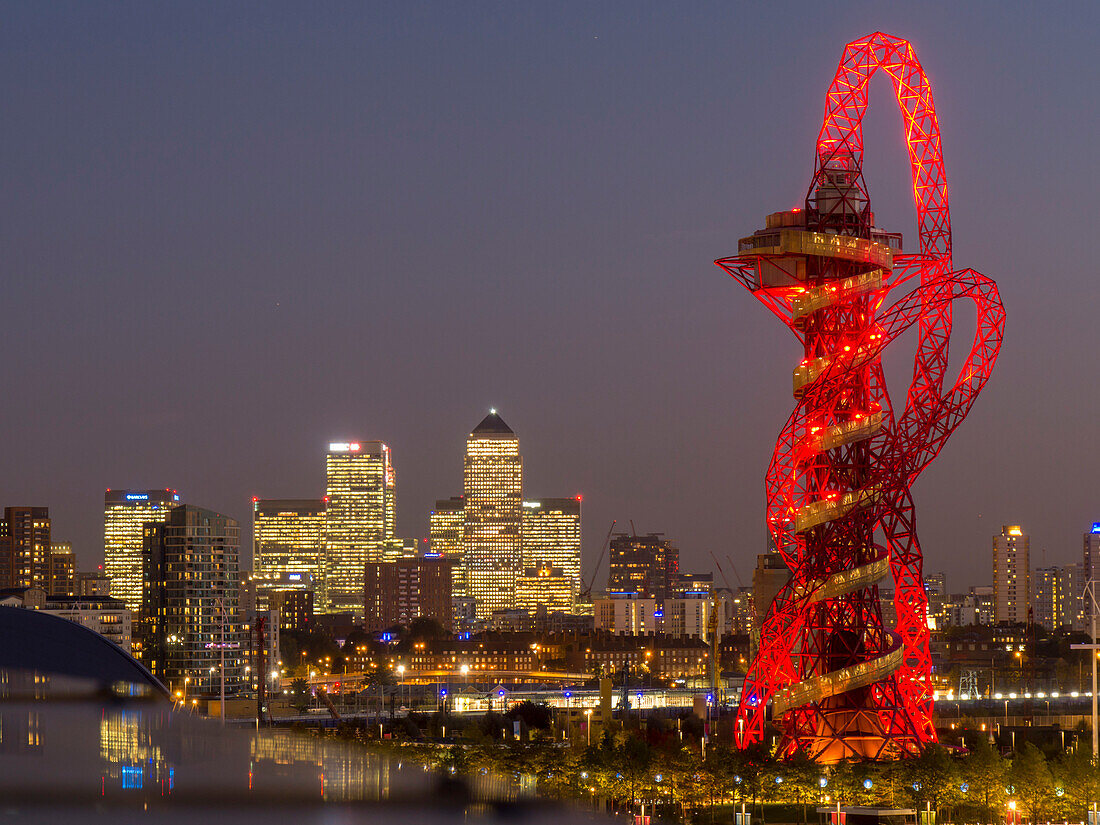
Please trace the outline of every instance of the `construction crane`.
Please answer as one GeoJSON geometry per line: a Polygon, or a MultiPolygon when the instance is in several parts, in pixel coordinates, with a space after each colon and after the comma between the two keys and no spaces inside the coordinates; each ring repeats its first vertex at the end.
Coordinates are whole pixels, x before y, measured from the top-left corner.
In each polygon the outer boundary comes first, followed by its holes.
{"type": "Polygon", "coordinates": [[[601,550],[601,553],[596,566],[590,579],[586,586],[580,591],[580,596],[585,599],[591,599],[591,592],[604,557],[608,548],[610,540],[618,520],[613,520],[609,529],[601,550]]]}
{"type": "MultiPolygon", "coordinates": [[[[720,705],[722,700],[720,682],[719,616],[720,604],[716,587],[711,590],[711,609],[708,624],[708,636],[711,647],[710,666],[710,685],[716,707],[720,705]]],[[[713,551],[709,552],[728,588],[732,591],[719,562],[713,551]]]]}

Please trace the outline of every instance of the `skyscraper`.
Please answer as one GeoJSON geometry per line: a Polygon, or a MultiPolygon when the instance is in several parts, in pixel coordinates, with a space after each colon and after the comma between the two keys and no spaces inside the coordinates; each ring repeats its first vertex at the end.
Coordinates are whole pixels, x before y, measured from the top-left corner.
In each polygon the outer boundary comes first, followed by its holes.
{"type": "Polygon", "coordinates": [[[364,566],[367,562],[383,560],[386,543],[395,537],[395,475],[389,447],[380,441],[365,442],[336,442],[329,445],[326,461],[326,497],[324,587],[323,612],[352,612],[360,619],[363,615],[364,566]]]}
{"type": "Polygon", "coordinates": [[[142,597],[142,553],[144,524],[155,522],[163,522],[169,510],[180,503],[178,491],[167,489],[141,490],[108,490],[104,494],[104,571],[110,579],[110,595],[123,601],[129,610],[136,612],[140,610],[142,597]]]}
{"type": "Polygon", "coordinates": [[[522,500],[522,466],[518,438],[493,409],[468,436],[464,468],[464,556],[468,595],[476,600],[477,619],[487,619],[493,612],[514,606],[516,579],[522,568],[521,548],[522,500]]]}
{"type": "Polygon", "coordinates": [[[524,570],[547,567],[557,568],[571,583],[574,595],[580,588],[581,542],[581,496],[569,498],[542,498],[536,501],[524,501],[522,512],[522,566],[524,570]]]}
{"type": "MultiPolygon", "coordinates": [[[[1077,583],[1077,593],[1079,614],[1076,625],[1078,630],[1085,631],[1091,631],[1091,621],[1093,610],[1093,602],[1086,590],[1089,581],[1098,582],[1094,587],[1100,587],[1100,521],[1092,525],[1090,532],[1085,533],[1083,537],[1083,558],[1079,577],[1077,583]]],[[[1100,601],[1100,591],[1095,596],[1100,601]]]]}
{"type": "Polygon", "coordinates": [[[48,567],[48,580],[47,593],[52,597],[73,597],[77,596],[75,580],[76,574],[75,556],[70,542],[55,542],[51,544],[48,567]]]}
{"type": "Polygon", "coordinates": [[[434,509],[430,512],[429,521],[430,540],[429,545],[431,552],[451,561],[452,583],[452,598],[466,598],[467,594],[464,555],[463,525],[464,517],[464,500],[461,496],[447,499],[436,500],[434,509]]]}
{"type": "MultiPolygon", "coordinates": [[[[314,584],[324,593],[321,584],[325,546],[326,505],[324,500],[310,499],[254,499],[253,504],[253,569],[256,574],[309,574],[314,584]]],[[[319,600],[321,593],[314,592],[314,598],[319,600]]]]}
{"type": "Polygon", "coordinates": [[[3,520],[0,525],[0,587],[39,587],[48,592],[49,582],[49,557],[51,545],[51,523],[48,507],[19,506],[15,507],[5,507],[3,520]]]}
{"type": "Polygon", "coordinates": [[[1073,566],[1065,567],[1055,566],[1035,569],[1032,580],[1033,594],[1033,619],[1035,624],[1047,629],[1056,630],[1063,626],[1072,626],[1076,618],[1076,601],[1074,589],[1075,578],[1073,566]]]}
{"type": "Polygon", "coordinates": [[[660,604],[671,596],[673,577],[678,572],[679,550],[659,534],[649,534],[644,536],[619,533],[610,542],[608,593],[635,593],[642,597],[654,598],[660,604]]]}
{"type": "Polygon", "coordinates": [[[1031,579],[1029,538],[1018,524],[1002,526],[1002,534],[993,536],[993,569],[994,609],[996,622],[1026,623],[1028,619],[1028,609],[1031,602],[1031,579]]]}
{"type": "Polygon", "coordinates": [[[170,509],[163,523],[149,522],[143,530],[144,593],[142,658],[148,668],[172,689],[181,688],[188,677],[190,691],[213,696],[220,691],[221,645],[236,645],[225,650],[227,692],[238,688],[242,672],[241,629],[238,623],[240,527],[234,518],[188,504],[170,509]]]}
{"type": "Polygon", "coordinates": [[[1100,523],[1094,523],[1090,532],[1083,534],[1083,573],[1085,581],[1100,581],[1100,523]]]}

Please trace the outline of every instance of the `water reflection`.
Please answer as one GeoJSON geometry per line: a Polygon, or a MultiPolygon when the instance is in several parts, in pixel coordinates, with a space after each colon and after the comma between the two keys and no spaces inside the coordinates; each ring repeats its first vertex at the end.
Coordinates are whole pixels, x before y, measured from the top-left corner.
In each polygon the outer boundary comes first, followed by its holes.
{"type": "Polygon", "coordinates": [[[280,729],[265,729],[256,732],[251,739],[252,788],[261,792],[280,786],[288,780],[299,782],[313,780],[318,798],[328,801],[381,801],[391,799],[391,762],[389,758],[338,742],[323,740],[305,733],[280,729]]]}
{"type": "Polygon", "coordinates": [[[174,781],[174,767],[164,758],[162,748],[154,740],[154,733],[145,714],[137,710],[104,711],[99,728],[100,756],[103,762],[101,794],[105,795],[108,784],[122,791],[141,791],[154,788],[163,796],[172,792],[174,781]]]}
{"type": "Polygon", "coordinates": [[[0,714],[0,753],[7,754],[27,754],[40,751],[42,746],[41,723],[41,715],[35,710],[26,710],[22,712],[6,713],[0,714]]]}
{"type": "MultiPolygon", "coordinates": [[[[74,803],[99,800],[144,804],[175,802],[228,803],[252,800],[276,804],[282,802],[383,802],[424,804],[433,797],[438,779],[417,764],[313,733],[283,729],[225,729],[215,722],[173,713],[167,705],[72,702],[0,703],[0,799],[74,803]]],[[[534,793],[517,777],[478,773],[470,781],[473,798],[502,801],[530,798],[534,793]]]]}

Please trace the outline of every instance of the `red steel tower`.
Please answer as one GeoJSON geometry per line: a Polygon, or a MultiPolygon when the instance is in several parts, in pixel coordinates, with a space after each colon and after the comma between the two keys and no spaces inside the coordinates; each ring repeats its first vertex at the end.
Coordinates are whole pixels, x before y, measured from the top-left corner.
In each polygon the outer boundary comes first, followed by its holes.
{"type": "Polygon", "coordinates": [[[767,215],[766,228],[739,242],[738,255],[716,261],[784,321],[804,347],[804,358],[794,371],[793,390],[797,403],[779,437],[766,477],[768,530],[792,574],[763,619],[760,647],[745,680],[734,731],[740,747],[763,740],[768,708],[782,735],[779,754],[790,757],[799,751],[824,764],[850,758],[889,759],[912,755],[935,739],[922,563],[910,487],[968,412],[989,377],[1000,346],[1005,316],[994,282],[972,270],[953,270],[947,184],[930,84],[909,42],[881,32],[849,43],[827,94],[824,122],[817,141],[814,173],[803,208],[767,215]],[[891,78],[903,117],[919,231],[919,251],[902,255],[900,235],[876,229],[862,170],[862,124],[870,78],[881,69],[891,78]],[[879,356],[892,341],[915,326],[917,343],[913,375],[903,406],[894,407],[879,356]],[[946,378],[954,301],[971,300],[977,315],[976,333],[969,352],[953,384],[946,378]],[[884,626],[877,583],[893,577],[897,627],[884,626]],[[904,283],[908,292],[887,307],[887,295],[904,283]]]}

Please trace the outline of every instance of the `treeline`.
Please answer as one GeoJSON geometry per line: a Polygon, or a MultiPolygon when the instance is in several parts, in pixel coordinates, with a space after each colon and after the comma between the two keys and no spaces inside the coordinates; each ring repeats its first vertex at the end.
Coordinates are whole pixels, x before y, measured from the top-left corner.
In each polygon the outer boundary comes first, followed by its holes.
{"type": "MultiPolygon", "coordinates": [[[[613,809],[637,811],[641,804],[655,806],[662,817],[687,821],[729,805],[753,811],[762,822],[768,817],[766,803],[800,806],[803,822],[815,818],[812,808],[821,805],[905,807],[935,810],[943,822],[1001,822],[1013,804],[1020,822],[1084,821],[1091,803],[1100,797],[1100,774],[1084,744],[1071,752],[1045,751],[1027,742],[1015,754],[1003,755],[982,737],[974,736],[970,751],[956,753],[934,744],[917,757],[891,762],[845,762],[825,769],[805,758],[779,761],[769,747],[759,746],[739,752],[727,743],[702,745],[702,724],[691,715],[676,719],[651,719],[645,729],[607,730],[588,739],[574,730],[572,742],[555,741],[550,733],[551,715],[546,707],[525,702],[505,715],[489,714],[475,719],[436,714],[394,720],[385,746],[401,749],[402,758],[412,758],[457,776],[488,772],[536,779],[540,796],[582,800],[613,809]],[[447,743],[430,743],[424,739],[446,734],[447,743]],[[518,724],[523,730],[519,740],[513,735],[518,724]]],[[[346,724],[337,734],[378,746],[377,730],[346,724]]]]}

